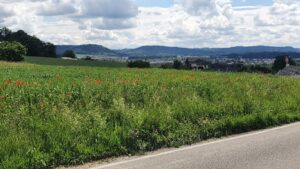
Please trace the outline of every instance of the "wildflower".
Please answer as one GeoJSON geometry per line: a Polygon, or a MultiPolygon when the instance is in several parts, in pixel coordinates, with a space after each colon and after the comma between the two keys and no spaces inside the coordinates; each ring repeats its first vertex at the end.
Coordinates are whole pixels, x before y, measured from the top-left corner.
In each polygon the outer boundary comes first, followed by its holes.
{"type": "Polygon", "coordinates": [[[96,80],[96,82],[99,86],[102,82],[101,80],[96,80]]]}
{"type": "Polygon", "coordinates": [[[8,85],[11,84],[11,80],[7,80],[4,82],[8,85]]]}
{"type": "Polygon", "coordinates": [[[22,81],[21,81],[17,81],[16,80],[15,85],[25,85],[27,83],[22,81]]]}

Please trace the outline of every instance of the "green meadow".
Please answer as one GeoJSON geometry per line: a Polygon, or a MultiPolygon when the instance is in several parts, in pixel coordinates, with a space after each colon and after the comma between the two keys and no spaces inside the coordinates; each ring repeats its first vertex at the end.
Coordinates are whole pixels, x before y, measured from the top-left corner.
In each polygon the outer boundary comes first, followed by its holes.
{"type": "Polygon", "coordinates": [[[79,66],[98,67],[125,67],[127,66],[126,63],[111,61],[99,61],[81,60],[66,60],[58,58],[37,57],[31,57],[33,56],[28,57],[25,57],[25,63],[35,64],[40,65],[61,66],[79,66]]]}
{"type": "Polygon", "coordinates": [[[62,165],[73,165],[94,160],[155,150],[166,147],[176,147],[197,142],[208,139],[289,123],[300,120],[300,79],[295,78],[256,74],[203,72],[151,69],[103,68],[88,66],[58,66],[57,60],[48,62],[57,66],[36,65],[38,61],[33,58],[26,58],[26,63],[12,63],[0,62],[0,169],[23,169],[52,168],[62,165]]]}

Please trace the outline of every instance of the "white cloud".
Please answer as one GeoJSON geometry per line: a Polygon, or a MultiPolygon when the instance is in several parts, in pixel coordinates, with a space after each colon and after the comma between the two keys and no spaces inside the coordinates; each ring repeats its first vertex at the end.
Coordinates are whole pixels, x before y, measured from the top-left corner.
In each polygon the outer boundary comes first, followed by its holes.
{"type": "Polygon", "coordinates": [[[81,0],[80,6],[81,8],[81,14],[87,17],[95,17],[114,18],[130,18],[135,17],[138,13],[138,7],[130,0],[81,0]]]}
{"type": "Polygon", "coordinates": [[[259,6],[248,8],[237,8],[232,6],[230,0],[175,0],[176,3],[172,6],[167,8],[155,7],[139,7],[131,0],[0,0],[0,25],[12,28],[13,30],[22,29],[43,39],[58,44],[74,44],[95,43],[114,48],[120,48],[135,47],[143,45],[163,45],[193,47],[221,47],[241,45],[269,45],[284,46],[288,45],[300,47],[300,33],[300,4],[298,0],[274,0],[273,5],[267,6],[259,6]]]}
{"type": "Polygon", "coordinates": [[[1,8],[0,13],[0,19],[2,19],[13,16],[15,13],[13,10],[5,6],[0,4],[0,10],[1,8]]]}
{"type": "Polygon", "coordinates": [[[203,15],[201,16],[209,17],[219,15],[223,15],[230,16],[230,15],[232,11],[231,1],[229,0],[175,0],[175,2],[179,4],[189,13],[193,15],[203,15]]]}
{"type": "Polygon", "coordinates": [[[37,14],[43,16],[55,16],[62,15],[73,14],[77,12],[77,10],[75,6],[75,1],[73,0],[50,0],[48,1],[40,4],[40,5],[37,10],[37,14]]]}

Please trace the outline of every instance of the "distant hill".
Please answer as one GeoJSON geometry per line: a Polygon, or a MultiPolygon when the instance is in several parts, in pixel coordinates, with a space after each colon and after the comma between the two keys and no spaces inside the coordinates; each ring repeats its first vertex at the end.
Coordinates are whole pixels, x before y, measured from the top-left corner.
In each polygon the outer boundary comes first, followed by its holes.
{"type": "Polygon", "coordinates": [[[257,52],[253,53],[249,53],[237,54],[233,54],[223,55],[230,58],[236,58],[238,57],[248,59],[271,59],[281,55],[288,55],[292,57],[293,58],[300,58],[300,52],[257,52]]]}
{"type": "Polygon", "coordinates": [[[272,52],[279,52],[283,53],[292,52],[300,52],[300,50],[292,47],[282,47],[260,46],[254,46],[246,47],[240,46],[228,48],[181,48],[177,47],[157,46],[144,46],[134,49],[127,49],[119,50],[118,52],[127,54],[133,56],[174,56],[179,55],[188,56],[186,55],[193,56],[203,56],[207,55],[212,56],[222,56],[232,54],[242,54],[251,53],[272,52]]]}
{"type": "Polygon", "coordinates": [[[66,50],[72,50],[77,54],[97,55],[110,56],[118,56],[119,54],[114,51],[109,49],[105,47],[100,45],[91,44],[88,44],[84,45],[57,45],[56,48],[56,53],[59,55],[63,54],[66,50]]]}
{"type": "Polygon", "coordinates": [[[115,56],[119,57],[123,56],[134,57],[162,57],[179,56],[177,55],[184,56],[219,56],[240,57],[238,56],[249,58],[272,58],[282,54],[291,54],[291,56],[300,58],[300,49],[295,48],[291,47],[283,47],[261,46],[253,46],[245,47],[241,46],[226,48],[182,48],[178,47],[158,46],[143,46],[138,48],[132,49],[112,50],[103,46],[99,45],[91,44],[85,45],[59,45],[55,48],[58,55],[63,54],[67,50],[73,50],[77,54],[93,55],[104,56],[115,56]]]}

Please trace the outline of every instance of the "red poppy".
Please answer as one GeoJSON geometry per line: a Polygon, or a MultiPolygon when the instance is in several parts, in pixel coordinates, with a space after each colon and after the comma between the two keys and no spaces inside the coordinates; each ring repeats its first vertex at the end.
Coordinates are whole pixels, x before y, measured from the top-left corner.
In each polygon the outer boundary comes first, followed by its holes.
{"type": "Polygon", "coordinates": [[[27,83],[22,81],[21,81],[17,81],[16,80],[15,85],[25,85],[27,83]]]}
{"type": "Polygon", "coordinates": [[[8,85],[11,84],[11,80],[7,80],[4,82],[8,85]]]}
{"type": "Polygon", "coordinates": [[[101,80],[96,80],[96,82],[99,86],[102,82],[101,80]]]}

